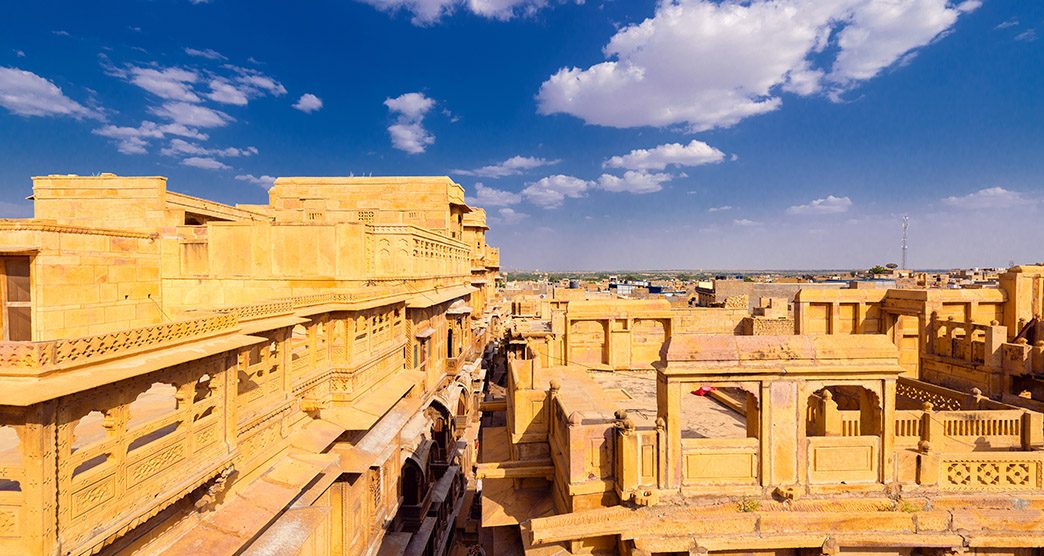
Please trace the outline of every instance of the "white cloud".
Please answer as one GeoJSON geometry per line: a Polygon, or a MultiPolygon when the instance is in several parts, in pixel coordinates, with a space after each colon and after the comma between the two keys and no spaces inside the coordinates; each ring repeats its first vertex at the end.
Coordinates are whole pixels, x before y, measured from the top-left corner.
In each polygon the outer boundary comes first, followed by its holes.
{"type": "Polygon", "coordinates": [[[481,183],[475,183],[475,196],[466,198],[467,203],[483,207],[506,206],[517,204],[522,201],[522,195],[514,192],[488,187],[481,183]]]}
{"type": "Polygon", "coordinates": [[[21,50],[14,50],[16,57],[23,58],[26,56],[25,52],[21,50]]]}
{"type": "MultiPolygon", "coordinates": [[[[201,70],[178,67],[164,67],[154,64],[147,66],[117,66],[102,55],[102,66],[108,74],[125,80],[167,101],[201,104],[205,98],[218,103],[243,106],[251,99],[268,95],[279,96],[286,94],[286,89],[279,81],[258,71],[229,64],[223,64],[219,70],[201,70]],[[201,90],[205,84],[208,92],[201,90]]],[[[200,54],[222,56],[214,51],[201,51],[185,49],[200,54]]]]}
{"type": "Polygon", "coordinates": [[[999,24],[994,27],[995,30],[999,30],[1018,26],[1020,22],[1017,18],[1011,18],[999,24]]]}
{"type": "Polygon", "coordinates": [[[1034,200],[1028,198],[1022,193],[1008,190],[1001,187],[992,187],[981,189],[963,196],[952,196],[944,198],[942,202],[946,205],[959,209],[969,210],[992,209],[1000,209],[1009,208],[1021,205],[1034,204],[1034,200]]]}
{"type": "Polygon", "coordinates": [[[241,106],[247,105],[249,100],[246,92],[237,87],[225,78],[216,78],[209,81],[210,92],[206,95],[209,99],[220,103],[241,106]]]}
{"type": "Polygon", "coordinates": [[[269,76],[252,69],[235,66],[227,66],[225,67],[232,70],[238,75],[234,79],[244,90],[249,97],[261,96],[265,94],[269,94],[273,96],[282,96],[288,92],[280,82],[269,76]]]}
{"type": "Polygon", "coordinates": [[[679,143],[672,143],[660,145],[651,149],[640,149],[632,150],[628,155],[614,156],[603,163],[603,167],[614,168],[624,168],[634,170],[662,170],[671,165],[678,166],[697,166],[721,162],[725,157],[723,152],[701,141],[693,140],[685,146],[679,143]]]}
{"type": "Polygon", "coordinates": [[[650,173],[643,171],[627,170],[622,177],[606,174],[601,175],[598,181],[598,188],[611,192],[627,192],[635,194],[645,194],[660,191],[663,183],[672,180],[672,175],[665,173],[650,173]]]}
{"type": "Polygon", "coordinates": [[[389,126],[388,130],[394,147],[410,154],[417,154],[425,152],[427,147],[435,143],[435,137],[430,133],[419,123],[412,123],[406,124],[398,123],[389,126]]]}
{"type": "Polygon", "coordinates": [[[661,191],[663,183],[671,180],[675,176],[665,173],[654,173],[628,170],[621,176],[603,174],[596,180],[588,180],[566,175],[552,175],[528,184],[521,192],[522,197],[529,202],[544,208],[551,209],[560,207],[567,198],[582,198],[591,190],[601,190],[614,193],[625,192],[635,194],[643,194],[661,191]]]}
{"type": "Polygon", "coordinates": [[[410,120],[418,120],[423,118],[434,105],[435,101],[424,94],[419,92],[406,93],[394,98],[387,98],[384,102],[385,106],[389,108],[390,111],[410,120]]]}
{"type": "Polygon", "coordinates": [[[121,127],[113,125],[107,125],[92,131],[93,134],[113,139],[117,141],[117,150],[124,154],[147,154],[148,139],[159,139],[163,137],[163,133],[155,123],[146,121],[139,127],[121,127]]]}
{"type": "Polygon", "coordinates": [[[550,160],[542,158],[517,155],[498,163],[471,170],[452,170],[455,173],[472,176],[495,178],[521,174],[525,171],[541,167],[557,164],[560,160],[550,160]]]}
{"type": "Polygon", "coordinates": [[[749,227],[760,226],[762,222],[755,221],[748,219],[737,219],[733,220],[733,224],[737,226],[745,227],[749,227]]]}
{"type": "Polygon", "coordinates": [[[955,6],[944,0],[725,0],[665,0],[658,3],[654,17],[618,30],[604,49],[605,61],[586,68],[572,67],[562,68],[542,84],[538,95],[539,111],[544,114],[564,113],[574,115],[589,123],[617,127],[684,125],[695,131],[731,126],[748,117],[773,111],[781,107],[783,91],[804,95],[823,93],[833,98],[888,67],[951,28],[961,13],[975,8],[974,2],[955,6]]]}
{"type": "Polygon", "coordinates": [[[1013,38],[1017,41],[1024,42],[1034,42],[1037,38],[1037,32],[1033,29],[1031,29],[1018,34],[1013,38]]]}
{"type": "Polygon", "coordinates": [[[66,96],[61,89],[51,81],[29,71],[8,67],[0,67],[0,105],[12,113],[21,116],[68,116],[76,118],[97,117],[96,113],[66,96]]]}
{"type": "Polygon", "coordinates": [[[133,84],[165,100],[199,103],[200,99],[193,90],[193,84],[199,80],[199,76],[195,71],[174,67],[161,69],[142,67],[130,67],[127,71],[127,79],[133,84]]]}
{"type": "Polygon", "coordinates": [[[837,197],[833,195],[828,195],[827,197],[814,200],[807,204],[791,206],[786,210],[787,214],[796,215],[806,215],[835,214],[847,212],[853,203],[847,196],[843,197],[837,197]]]}
{"type": "Polygon", "coordinates": [[[188,142],[181,139],[174,138],[168,146],[161,150],[161,154],[174,157],[186,155],[217,157],[246,157],[258,154],[258,148],[251,146],[243,148],[230,147],[221,149],[219,148],[207,148],[197,144],[188,142]]]}
{"type": "Polygon", "coordinates": [[[187,47],[183,49],[187,55],[218,61],[222,61],[227,60],[227,57],[212,49],[205,49],[201,50],[187,47]]]}
{"type": "Polygon", "coordinates": [[[115,139],[118,151],[125,154],[144,154],[148,152],[147,147],[150,141],[156,139],[162,139],[168,135],[178,136],[202,141],[208,139],[207,135],[196,130],[180,124],[170,124],[160,125],[150,121],[144,121],[137,127],[124,127],[112,125],[107,125],[91,131],[94,135],[115,139]]]}
{"type": "Polygon", "coordinates": [[[148,109],[151,113],[188,127],[205,128],[223,127],[235,119],[225,113],[205,106],[183,102],[170,102],[148,109]]]}
{"type": "Polygon", "coordinates": [[[729,211],[733,209],[733,207],[729,205],[722,205],[724,206],[712,207],[707,209],[707,213],[713,213],[720,212],[729,211]]]}
{"type": "MultiPolygon", "coordinates": [[[[505,21],[517,16],[531,15],[548,4],[548,0],[358,0],[386,12],[407,11],[412,15],[411,22],[418,26],[430,25],[460,9],[464,9],[476,15],[487,18],[505,21]]],[[[584,0],[577,0],[578,4],[584,0]]]]}
{"type": "MultiPolygon", "coordinates": [[[[195,129],[187,127],[185,125],[176,123],[175,123],[158,126],[160,131],[167,135],[173,135],[198,140],[207,140],[210,136],[195,129]]],[[[144,125],[152,122],[143,122],[144,125]]]]}
{"type": "Polygon", "coordinates": [[[267,95],[276,96],[282,96],[287,92],[284,86],[273,78],[251,69],[227,65],[226,68],[231,69],[234,75],[213,77],[208,84],[211,90],[206,97],[216,102],[240,106],[246,105],[250,99],[267,95]]]}
{"type": "Polygon", "coordinates": [[[229,169],[229,166],[213,158],[207,157],[190,157],[181,161],[182,165],[203,169],[214,170],[218,170],[229,169]]]}
{"type": "Polygon", "coordinates": [[[435,137],[423,127],[423,119],[435,104],[434,100],[419,92],[404,93],[397,98],[387,98],[384,103],[397,119],[388,129],[394,147],[410,154],[416,154],[425,152],[426,148],[435,142],[435,137]]]}
{"type": "Polygon", "coordinates": [[[293,108],[306,113],[314,112],[320,110],[323,106],[322,100],[316,95],[309,93],[304,93],[293,106],[293,108]]]}
{"type": "Polygon", "coordinates": [[[504,224],[509,225],[516,224],[526,219],[529,215],[525,213],[519,212],[511,208],[502,208],[497,211],[498,217],[498,222],[504,224]]]}
{"type": "Polygon", "coordinates": [[[268,189],[272,187],[276,178],[268,175],[256,176],[250,174],[236,175],[235,179],[249,183],[268,189]]]}
{"type": "Polygon", "coordinates": [[[579,198],[584,196],[595,184],[587,180],[565,175],[552,175],[529,184],[523,189],[522,194],[527,201],[544,208],[559,208],[566,198],[579,198]]]}

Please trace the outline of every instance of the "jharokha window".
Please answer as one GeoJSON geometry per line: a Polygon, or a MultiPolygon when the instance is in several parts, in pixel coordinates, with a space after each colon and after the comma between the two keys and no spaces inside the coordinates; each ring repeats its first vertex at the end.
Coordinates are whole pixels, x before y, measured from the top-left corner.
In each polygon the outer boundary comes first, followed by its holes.
{"type": "Polygon", "coordinates": [[[0,257],[0,297],[2,297],[2,308],[3,340],[10,341],[28,341],[32,339],[31,305],[30,288],[30,257],[0,257]]]}

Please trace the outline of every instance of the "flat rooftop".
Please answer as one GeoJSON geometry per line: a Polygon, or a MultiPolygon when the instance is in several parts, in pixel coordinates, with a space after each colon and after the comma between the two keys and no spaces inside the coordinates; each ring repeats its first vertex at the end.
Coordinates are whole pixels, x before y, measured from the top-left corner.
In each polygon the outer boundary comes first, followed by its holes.
{"type": "MultiPolygon", "coordinates": [[[[657,412],[656,389],[656,371],[623,371],[607,372],[587,370],[588,375],[617,401],[617,406],[627,411],[629,416],[639,429],[654,428],[657,412]]],[[[691,394],[682,399],[682,412],[681,421],[683,438],[746,438],[746,424],[745,417],[711,397],[691,394]]]]}

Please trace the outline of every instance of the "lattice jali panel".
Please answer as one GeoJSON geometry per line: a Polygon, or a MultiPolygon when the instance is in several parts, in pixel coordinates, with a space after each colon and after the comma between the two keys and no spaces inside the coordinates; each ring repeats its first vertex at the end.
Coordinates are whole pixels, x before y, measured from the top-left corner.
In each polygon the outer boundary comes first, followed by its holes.
{"type": "Polygon", "coordinates": [[[178,443],[132,465],[128,469],[128,482],[131,487],[155,475],[160,471],[184,459],[185,457],[185,447],[182,443],[178,443]]]}
{"type": "Polygon", "coordinates": [[[238,306],[220,310],[222,313],[230,313],[236,315],[239,320],[250,320],[269,315],[282,314],[292,311],[293,307],[293,301],[289,299],[281,300],[258,304],[238,306]]]}
{"type": "Polygon", "coordinates": [[[896,386],[896,395],[922,402],[927,402],[931,403],[935,411],[960,411],[962,406],[961,400],[946,396],[939,393],[922,389],[906,383],[898,382],[896,386]]]}
{"type": "Polygon", "coordinates": [[[1042,488],[1042,463],[1039,459],[1015,460],[1008,458],[996,458],[994,459],[971,459],[949,460],[945,459],[941,460],[940,487],[946,490],[1033,490],[1042,488]]]}
{"type": "Polygon", "coordinates": [[[109,475],[101,480],[82,488],[73,494],[72,498],[73,504],[73,515],[80,516],[86,513],[92,509],[110,500],[116,496],[116,480],[114,475],[109,475]]]}
{"type": "Polygon", "coordinates": [[[56,341],[54,345],[54,364],[70,364],[93,358],[117,355],[121,352],[131,352],[150,346],[175,342],[183,339],[206,335],[218,331],[230,329],[238,323],[234,314],[226,314],[193,320],[170,323],[149,327],[117,332],[111,334],[56,341]]]}
{"type": "Polygon", "coordinates": [[[32,369],[42,367],[50,364],[53,357],[53,345],[49,343],[17,342],[1,342],[0,347],[0,367],[12,369],[32,369]]]}
{"type": "Polygon", "coordinates": [[[90,553],[183,497],[226,465],[230,449],[221,440],[225,434],[228,355],[220,355],[193,361],[60,398],[57,410],[57,487],[58,491],[57,534],[62,547],[72,553],[90,553]]]}

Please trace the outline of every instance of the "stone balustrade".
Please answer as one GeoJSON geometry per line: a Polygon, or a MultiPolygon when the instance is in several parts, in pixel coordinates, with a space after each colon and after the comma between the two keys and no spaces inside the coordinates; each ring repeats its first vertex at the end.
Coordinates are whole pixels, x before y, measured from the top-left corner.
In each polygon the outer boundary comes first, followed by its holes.
{"type": "Polygon", "coordinates": [[[55,371],[72,369],[90,374],[109,373],[113,380],[23,407],[0,407],[0,431],[13,431],[18,436],[0,446],[0,553],[50,552],[46,547],[61,546],[62,553],[94,553],[167,508],[207,504],[230,476],[248,476],[296,441],[318,412],[350,402],[362,393],[378,391],[383,385],[402,382],[404,326],[369,330],[361,341],[351,312],[339,311],[336,303],[349,298],[326,293],[229,309],[201,318],[95,337],[47,342],[0,343],[0,373],[38,375],[42,382],[55,378],[55,371]],[[112,358],[172,346],[196,352],[187,361],[139,374],[115,374],[112,358]],[[279,316],[294,308],[328,304],[323,311],[290,320],[279,316]],[[256,321],[249,335],[237,334],[241,318],[256,321]],[[215,335],[224,335],[220,346],[206,344],[215,335]],[[274,316],[266,327],[265,315],[274,316]]]}
{"type": "Polygon", "coordinates": [[[465,243],[419,227],[410,225],[367,225],[367,248],[373,253],[371,273],[375,276],[387,276],[456,274],[470,274],[471,248],[465,243]]]}
{"type": "MultiPolygon", "coordinates": [[[[349,304],[358,300],[404,292],[403,288],[381,287],[379,293],[372,288],[366,291],[365,295],[340,292],[298,296],[256,304],[218,308],[200,317],[111,333],[79,338],[32,342],[0,342],[0,376],[33,376],[135,354],[161,347],[167,347],[212,336],[234,332],[238,329],[240,322],[287,314],[295,310],[315,306],[349,304]]],[[[439,285],[438,281],[432,281],[432,285],[439,285]]]]}

